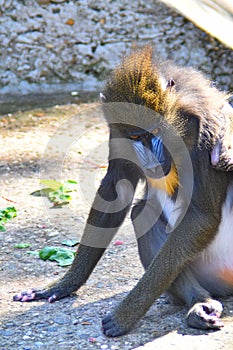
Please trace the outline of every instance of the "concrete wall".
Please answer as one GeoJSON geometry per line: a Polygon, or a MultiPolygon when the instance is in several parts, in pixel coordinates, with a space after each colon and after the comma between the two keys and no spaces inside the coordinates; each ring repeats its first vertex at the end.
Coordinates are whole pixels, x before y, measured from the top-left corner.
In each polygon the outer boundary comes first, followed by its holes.
{"type": "Polygon", "coordinates": [[[172,59],[183,65],[192,65],[202,70],[223,89],[233,89],[232,74],[232,51],[210,37],[184,18],[156,0],[137,0],[133,1],[123,0],[100,0],[96,1],[90,0],[71,1],[27,0],[22,1],[14,0],[0,0],[0,101],[4,102],[11,101],[15,95],[21,96],[32,94],[65,93],[73,90],[92,91],[99,89],[100,82],[108,76],[109,71],[119,60],[123,53],[128,52],[133,45],[152,42],[162,57],[172,59]]]}

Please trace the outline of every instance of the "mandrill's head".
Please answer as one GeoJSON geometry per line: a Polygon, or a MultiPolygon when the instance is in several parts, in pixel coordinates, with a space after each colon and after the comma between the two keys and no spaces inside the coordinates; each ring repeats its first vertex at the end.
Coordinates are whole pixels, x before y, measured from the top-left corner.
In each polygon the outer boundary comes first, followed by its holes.
{"type": "Polygon", "coordinates": [[[222,126],[221,110],[226,101],[226,96],[210,86],[209,82],[199,73],[190,68],[183,68],[175,66],[169,62],[154,64],[153,59],[153,51],[151,46],[147,46],[141,50],[137,50],[123,59],[121,64],[114,70],[107,82],[103,91],[100,95],[105,116],[110,128],[111,139],[121,139],[117,146],[111,146],[111,153],[130,160],[138,159],[138,164],[143,170],[144,175],[152,186],[164,189],[169,195],[173,195],[179,183],[177,173],[184,157],[183,147],[190,152],[194,147],[212,148],[215,141],[215,135],[218,135],[222,126]],[[131,141],[129,147],[124,143],[126,139],[131,141]]]}

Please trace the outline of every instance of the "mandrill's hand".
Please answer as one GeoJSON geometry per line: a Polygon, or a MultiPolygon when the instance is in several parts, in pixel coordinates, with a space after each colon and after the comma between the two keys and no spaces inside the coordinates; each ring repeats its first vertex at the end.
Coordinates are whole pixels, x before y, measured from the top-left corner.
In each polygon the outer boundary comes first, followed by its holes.
{"type": "Polygon", "coordinates": [[[37,290],[35,289],[30,289],[26,291],[21,292],[15,295],[14,294],[13,300],[16,301],[26,302],[39,300],[42,299],[46,299],[51,303],[55,302],[55,301],[68,296],[71,294],[64,289],[58,284],[50,287],[46,289],[37,290]]]}
{"type": "Polygon", "coordinates": [[[127,326],[122,324],[117,318],[117,316],[113,313],[109,313],[103,318],[102,323],[103,331],[106,336],[111,337],[115,337],[123,335],[127,333],[132,327],[134,325],[131,325],[131,327],[127,327],[127,326]]]}
{"type": "Polygon", "coordinates": [[[49,293],[49,291],[47,290],[39,290],[29,289],[29,290],[21,292],[13,296],[13,300],[16,301],[26,302],[39,300],[42,299],[49,299],[47,300],[51,303],[59,299],[59,297],[55,294],[49,293]]]}
{"type": "Polygon", "coordinates": [[[72,265],[63,277],[55,282],[47,286],[47,288],[41,289],[30,289],[26,291],[16,294],[13,298],[14,301],[20,301],[25,302],[43,299],[47,299],[51,303],[62,298],[67,297],[78,290],[85,282],[98,261],[102,255],[105,249],[101,248],[94,248],[86,246],[80,244],[79,248],[72,265]]]}

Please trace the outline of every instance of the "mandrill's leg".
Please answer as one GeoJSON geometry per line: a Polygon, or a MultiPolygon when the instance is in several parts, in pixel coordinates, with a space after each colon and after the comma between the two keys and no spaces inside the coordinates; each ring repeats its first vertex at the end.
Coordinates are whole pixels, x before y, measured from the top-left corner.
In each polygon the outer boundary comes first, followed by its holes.
{"type": "Polygon", "coordinates": [[[190,268],[186,267],[182,272],[176,279],[172,284],[168,290],[168,294],[183,302],[187,304],[190,309],[189,309],[186,320],[187,320],[187,324],[191,327],[201,329],[218,329],[224,326],[220,318],[223,308],[220,302],[211,298],[209,292],[200,285],[194,276],[190,268]]]}

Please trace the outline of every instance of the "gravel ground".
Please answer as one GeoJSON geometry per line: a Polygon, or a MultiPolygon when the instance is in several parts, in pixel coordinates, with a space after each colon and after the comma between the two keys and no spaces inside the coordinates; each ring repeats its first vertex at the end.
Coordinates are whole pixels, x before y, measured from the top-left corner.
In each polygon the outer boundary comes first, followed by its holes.
{"type": "Polygon", "coordinates": [[[7,224],[7,231],[1,234],[1,259],[0,314],[1,321],[0,336],[0,350],[29,350],[42,348],[51,350],[60,349],[109,349],[114,350],[145,349],[177,349],[202,350],[233,349],[232,339],[233,335],[233,298],[224,301],[224,310],[223,319],[226,326],[219,332],[207,332],[187,328],[184,319],[187,310],[179,306],[170,305],[165,295],[160,297],[130,334],[118,338],[108,339],[101,332],[101,318],[118,303],[135,284],[143,272],[138,258],[136,245],[129,221],[124,224],[114,241],[119,240],[123,241],[123,245],[111,245],[86,284],[77,295],[52,304],[45,302],[19,303],[12,301],[13,294],[31,287],[42,286],[63,275],[65,269],[52,262],[39,260],[37,256],[28,254],[28,251],[37,251],[47,245],[60,246],[63,240],[69,238],[80,238],[93,194],[91,183],[94,178],[94,189],[106,170],[106,142],[108,138],[108,131],[100,116],[98,104],[83,104],[78,106],[73,105],[28,111],[0,117],[1,134],[0,145],[1,152],[0,171],[1,175],[0,182],[1,187],[0,208],[14,205],[18,211],[18,217],[7,224]],[[38,189],[40,178],[54,178],[59,179],[77,179],[81,186],[68,208],[52,209],[45,198],[31,196],[30,193],[38,189]],[[31,247],[26,249],[15,249],[14,245],[22,242],[31,243],[31,247]]]}

